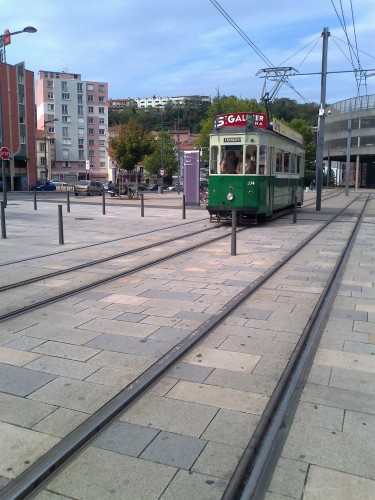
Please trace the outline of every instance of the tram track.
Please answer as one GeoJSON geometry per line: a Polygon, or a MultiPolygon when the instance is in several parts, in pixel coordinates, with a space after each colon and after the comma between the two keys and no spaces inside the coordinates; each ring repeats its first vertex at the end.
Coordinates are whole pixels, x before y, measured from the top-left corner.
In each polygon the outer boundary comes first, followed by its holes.
{"type": "MultiPolygon", "coordinates": [[[[5,312],[0,312],[0,322],[36,309],[79,293],[132,274],[175,257],[182,253],[189,252],[203,245],[208,244],[221,239],[227,238],[229,233],[189,246],[175,252],[170,252],[160,258],[152,259],[145,264],[137,265],[120,272],[95,280],[90,279],[84,284],[82,284],[62,293],[58,293],[36,302],[30,298],[30,303],[19,308],[13,306],[5,312]]],[[[45,285],[48,285],[47,280],[55,278],[60,278],[67,275],[100,265],[111,262],[117,259],[138,254],[147,250],[158,248],[162,248],[180,240],[185,240],[203,233],[214,230],[223,226],[219,225],[212,227],[212,226],[188,233],[184,233],[180,236],[165,239],[161,242],[153,243],[141,246],[125,251],[113,254],[97,259],[85,262],[77,265],[54,271],[16,282],[7,284],[0,287],[0,294],[14,290],[43,281],[45,285]]],[[[90,245],[90,247],[115,241],[121,241],[128,238],[120,238],[90,245]]],[[[17,263],[22,263],[30,260],[30,258],[23,261],[13,262],[13,266],[17,263]]],[[[141,236],[147,236],[155,231],[144,233],[141,236]]],[[[80,284],[84,278],[81,273],[79,280],[80,284]]],[[[85,246],[74,250],[79,250],[89,247],[85,246]]],[[[40,259],[41,257],[35,257],[35,259],[40,259]]],[[[48,257],[51,255],[45,255],[44,257],[48,257]]],[[[179,227],[179,225],[172,227],[179,227]]]]}
{"type": "MultiPolygon", "coordinates": [[[[172,366],[218,325],[224,321],[240,304],[254,293],[270,278],[276,273],[311,241],[331,224],[338,217],[349,207],[345,207],[338,213],[314,232],[280,260],[274,264],[264,273],[235,297],[222,307],[220,312],[214,315],[185,339],[162,357],[131,384],[90,417],[66,438],[37,462],[32,465],[22,474],[0,493],[1,498],[24,498],[45,481],[55,471],[69,460],[96,435],[98,431],[103,429],[117,416],[144,392],[172,366]]],[[[260,444],[260,439],[264,439],[263,433],[258,428],[254,436],[258,436],[255,445],[252,441],[249,446],[253,451],[251,455],[254,461],[254,450],[258,451],[260,444]]],[[[263,419],[268,423],[271,419],[270,414],[263,419]]],[[[279,386],[273,393],[278,394],[282,392],[279,386]]],[[[233,491],[225,498],[235,498],[233,491]]],[[[285,385],[287,383],[284,378],[279,384],[285,385]]],[[[277,404],[273,401],[269,405],[273,407],[277,404]]],[[[248,474],[248,464],[244,473],[248,474]]],[[[349,204],[358,201],[359,197],[349,204]]],[[[242,484],[243,476],[238,483],[242,484]]],[[[351,234],[353,239],[354,229],[351,234]]],[[[291,362],[295,364],[295,359],[291,362]]]]}

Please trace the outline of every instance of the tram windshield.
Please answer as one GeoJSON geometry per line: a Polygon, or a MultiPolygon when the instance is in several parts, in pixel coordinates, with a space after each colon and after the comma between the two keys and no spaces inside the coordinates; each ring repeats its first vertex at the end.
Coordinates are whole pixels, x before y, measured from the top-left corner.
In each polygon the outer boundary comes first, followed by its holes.
{"type": "Polygon", "coordinates": [[[253,175],[258,174],[263,176],[266,172],[267,149],[264,145],[259,147],[256,145],[235,146],[212,146],[210,152],[210,174],[230,174],[253,175]]]}

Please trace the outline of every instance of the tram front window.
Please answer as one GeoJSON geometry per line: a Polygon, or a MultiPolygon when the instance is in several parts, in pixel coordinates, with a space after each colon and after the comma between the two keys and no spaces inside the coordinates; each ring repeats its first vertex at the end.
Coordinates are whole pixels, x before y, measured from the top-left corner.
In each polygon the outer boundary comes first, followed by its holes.
{"type": "Polygon", "coordinates": [[[233,149],[224,149],[222,152],[222,160],[220,164],[220,173],[225,174],[234,174],[241,173],[240,166],[240,158],[242,154],[242,148],[241,151],[236,151],[233,149]],[[238,156],[237,153],[241,153],[238,156]]]}
{"type": "Polygon", "coordinates": [[[256,168],[257,148],[254,146],[247,146],[246,150],[245,163],[245,174],[256,174],[256,168]]]}

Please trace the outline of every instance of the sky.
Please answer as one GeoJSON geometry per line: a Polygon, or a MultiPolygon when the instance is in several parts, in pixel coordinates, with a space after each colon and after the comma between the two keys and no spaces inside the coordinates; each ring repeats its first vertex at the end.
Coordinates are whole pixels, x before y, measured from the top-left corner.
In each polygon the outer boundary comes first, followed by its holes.
{"type": "Polygon", "coordinates": [[[78,73],[84,81],[108,82],[110,98],[171,97],[186,95],[221,95],[260,100],[264,92],[273,93],[275,81],[266,80],[258,72],[268,67],[293,67],[299,75],[290,77],[290,86],[283,84],[274,97],[284,97],[301,102],[319,103],[321,98],[322,44],[322,31],[329,28],[326,91],[326,102],[330,104],[358,95],[375,94],[375,2],[371,0],[269,0],[261,2],[253,0],[66,0],[0,0],[2,19],[1,34],[6,28],[13,32],[30,25],[38,29],[35,34],[24,33],[13,36],[11,44],[6,47],[6,62],[11,65],[24,61],[27,69],[37,74],[40,70],[58,72],[78,73]],[[357,56],[362,69],[367,71],[368,78],[356,79],[352,68],[358,69],[357,56]],[[223,9],[242,31],[242,37],[216,7],[223,9]],[[354,46],[354,53],[349,51],[346,36],[354,46]]]}

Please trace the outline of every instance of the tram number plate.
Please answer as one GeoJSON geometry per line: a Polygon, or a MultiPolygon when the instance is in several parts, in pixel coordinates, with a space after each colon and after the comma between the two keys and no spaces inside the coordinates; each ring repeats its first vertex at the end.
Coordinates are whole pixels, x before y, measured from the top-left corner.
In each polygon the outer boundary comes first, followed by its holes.
{"type": "Polygon", "coordinates": [[[251,186],[255,185],[255,181],[248,181],[247,185],[250,186],[251,186]]]}

